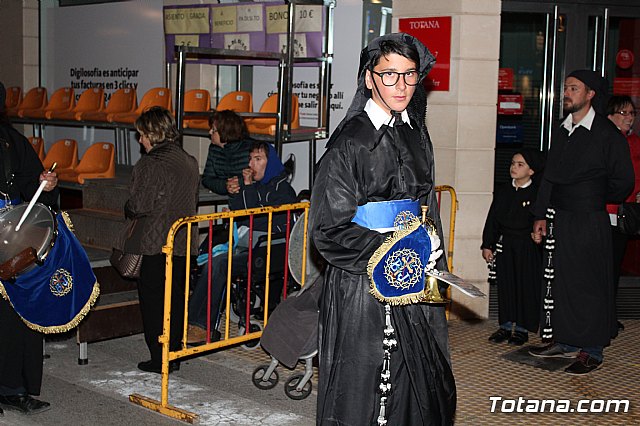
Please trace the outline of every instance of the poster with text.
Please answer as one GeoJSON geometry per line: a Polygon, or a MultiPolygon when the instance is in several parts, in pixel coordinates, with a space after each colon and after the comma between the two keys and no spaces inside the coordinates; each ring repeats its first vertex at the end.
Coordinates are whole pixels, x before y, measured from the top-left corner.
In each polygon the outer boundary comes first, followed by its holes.
{"type": "MultiPolygon", "coordinates": [[[[163,12],[162,3],[135,1],[68,7],[58,7],[42,8],[41,15],[44,25],[42,56],[42,83],[50,93],[61,87],[72,87],[77,98],[86,90],[97,87],[104,88],[106,103],[116,90],[126,88],[135,89],[139,101],[150,88],[164,86],[164,55],[163,12]]],[[[57,139],[72,138],[77,140],[81,157],[88,146],[96,142],[114,142],[114,131],[105,129],[46,126],[44,135],[47,150],[57,139]]],[[[133,163],[139,156],[139,150],[134,138],[131,150],[133,163]]]]}

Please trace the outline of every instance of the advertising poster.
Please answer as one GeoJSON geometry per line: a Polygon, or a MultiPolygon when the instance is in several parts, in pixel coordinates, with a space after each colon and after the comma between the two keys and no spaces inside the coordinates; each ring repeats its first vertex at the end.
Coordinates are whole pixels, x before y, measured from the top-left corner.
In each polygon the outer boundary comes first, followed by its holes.
{"type": "MultiPolygon", "coordinates": [[[[97,87],[104,88],[106,103],[117,89],[130,88],[136,90],[138,101],[149,89],[164,86],[164,57],[163,10],[161,2],[136,1],[69,7],[52,7],[42,9],[43,30],[42,63],[43,68],[42,83],[48,90],[50,95],[55,90],[62,87],[73,87],[76,98],[85,90],[97,87]]],[[[46,126],[44,136],[47,150],[57,139],[72,138],[77,140],[80,157],[87,147],[96,142],[114,142],[114,131],[105,129],[52,126],[46,126]]],[[[131,149],[133,163],[140,156],[137,143],[134,138],[131,149]]]]}

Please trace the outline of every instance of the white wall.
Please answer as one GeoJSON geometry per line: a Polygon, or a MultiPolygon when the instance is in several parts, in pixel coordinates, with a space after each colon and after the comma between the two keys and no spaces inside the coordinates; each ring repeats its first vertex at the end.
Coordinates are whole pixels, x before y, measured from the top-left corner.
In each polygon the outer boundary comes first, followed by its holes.
{"type": "MultiPolygon", "coordinates": [[[[65,7],[50,6],[42,9],[43,35],[41,42],[43,53],[43,83],[51,95],[55,89],[74,84],[104,84],[106,93],[110,94],[126,84],[136,88],[139,101],[148,89],[164,85],[164,38],[161,1],[131,1],[81,6],[65,7]],[[83,69],[91,74],[77,76],[78,71],[83,69]]],[[[80,156],[91,143],[105,141],[114,142],[114,131],[50,126],[45,129],[45,139],[48,148],[58,138],[73,138],[78,141],[80,156]]],[[[137,144],[133,138],[132,152],[135,160],[139,157],[137,144]]],[[[84,91],[86,86],[75,89],[77,95],[84,91]]]]}

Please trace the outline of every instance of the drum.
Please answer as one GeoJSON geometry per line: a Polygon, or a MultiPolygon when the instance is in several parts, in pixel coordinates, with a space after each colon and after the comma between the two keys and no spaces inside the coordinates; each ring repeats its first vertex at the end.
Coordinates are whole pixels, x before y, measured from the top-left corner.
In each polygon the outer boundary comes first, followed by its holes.
{"type": "MultiPolygon", "coordinates": [[[[54,244],[57,233],[56,219],[50,208],[40,203],[36,203],[22,225],[19,231],[14,230],[27,208],[27,204],[22,204],[4,209],[0,211],[0,264],[10,261],[26,249],[33,248],[36,253],[36,262],[42,264],[49,253],[54,244]]],[[[36,267],[34,263],[18,273],[26,272],[36,267]]]]}
{"type": "MultiPolygon", "coordinates": [[[[300,217],[294,225],[291,231],[290,237],[288,259],[289,268],[292,275],[296,282],[302,283],[302,260],[304,233],[304,218],[300,217]]],[[[312,244],[308,233],[307,232],[306,257],[305,284],[310,284],[320,275],[325,263],[324,259],[320,255],[312,244]]]]}

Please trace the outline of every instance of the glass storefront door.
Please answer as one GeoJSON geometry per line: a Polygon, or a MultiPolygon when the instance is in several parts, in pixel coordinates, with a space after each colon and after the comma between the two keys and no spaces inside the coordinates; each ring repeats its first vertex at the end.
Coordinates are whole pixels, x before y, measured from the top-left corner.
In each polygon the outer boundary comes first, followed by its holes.
{"type": "Polygon", "coordinates": [[[501,19],[501,38],[500,43],[498,109],[497,125],[495,185],[509,180],[509,166],[513,152],[524,146],[544,150],[548,148],[550,125],[560,106],[556,94],[560,88],[557,70],[562,70],[564,61],[566,17],[554,7],[542,13],[518,12],[503,12],[501,19]]]}
{"type": "MultiPolygon", "coordinates": [[[[629,2],[618,0],[586,0],[577,5],[575,1],[563,0],[551,1],[503,0],[502,8],[499,64],[500,70],[494,183],[498,185],[508,180],[508,166],[514,151],[524,146],[547,151],[550,145],[551,128],[562,115],[562,92],[565,75],[576,69],[591,69],[601,72],[610,81],[610,93],[631,95],[640,105],[640,6],[628,6],[629,2]]],[[[635,131],[640,132],[640,123],[636,122],[635,131]]]]}
{"type": "MultiPolygon", "coordinates": [[[[494,186],[509,181],[508,167],[514,151],[524,146],[547,151],[551,143],[550,136],[551,128],[563,114],[561,106],[564,77],[575,69],[591,69],[599,72],[608,79],[610,94],[630,96],[640,111],[640,4],[626,0],[583,0],[579,3],[568,0],[547,1],[543,0],[503,0],[502,9],[499,64],[500,68],[494,186]]],[[[622,269],[623,275],[640,276],[640,238],[629,242],[622,269]]],[[[634,124],[633,132],[640,133],[640,116],[634,124]]]]}

